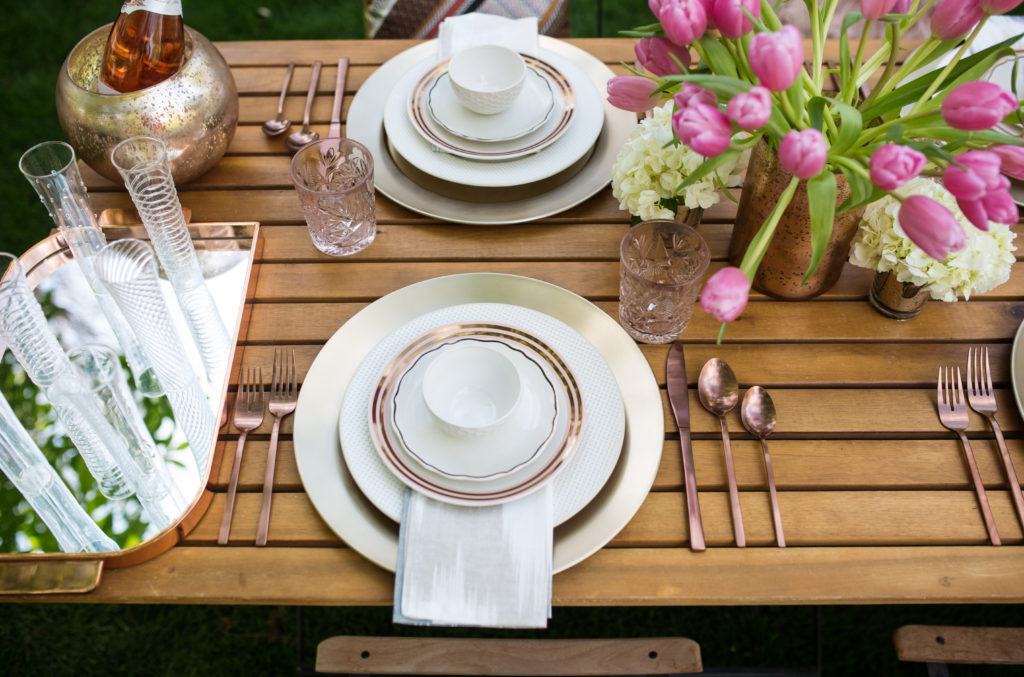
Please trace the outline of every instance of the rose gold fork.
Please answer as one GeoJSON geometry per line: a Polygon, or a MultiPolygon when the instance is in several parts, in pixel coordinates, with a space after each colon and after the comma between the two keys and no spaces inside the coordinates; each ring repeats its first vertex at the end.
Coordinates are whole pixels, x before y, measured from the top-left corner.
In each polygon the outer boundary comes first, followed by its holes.
{"type": "Polygon", "coordinates": [[[968,397],[970,407],[987,419],[995,435],[1009,483],[1011,494],[1020,522],[1024,527],[1024,497],[1010,456],[1005,441],[1001,428],[996,419],[997,407],[991,376],[988,348],[985,346],[983,356],[981,349],[969,348],[967,369],[968,397]]]}
{"type": "Polygon", "coordinates": [[[284,353],[275,349],[270,399],[268,407],[270,412],[275,418],[271,434],[267,457],[262,499],[256,538],[256,546],[263,546],[267,543],[279,431],[283,417],[294,412],[297,402],[297,386],[294,356],[294,351],[290,351],[290,367],[284,353]]]}
{"type": "Polygon", "coordinates": [[[264,393],[261,368],[258,373],[259,389],[257,393],[255,380],[257,371],[249,368],[244,371],[240,368],[238,390],[236,395],[233,422],[235,427],[241,431],[236,447],[227,495],[227,500],[218,537],[218,544],[227,544],[229,538],[243,451],[248,432],[260,426],[264,418],[264,393]]]}
{"type": "Polygon", "coordinates": [[[940,366],[937,389],[937,405],[939,417],[943,426],[957,433],[963,448],[989,537],[993,545],[1001,545],[984,487],[979,474],[971,446],[964,432],[968,428],[969,417],[963,391],[959,368],[957,368],[957,379],[955,389],[952,382],[952,372],[950,367],[946,368],[944,385],[943,370],[940,366]]]}

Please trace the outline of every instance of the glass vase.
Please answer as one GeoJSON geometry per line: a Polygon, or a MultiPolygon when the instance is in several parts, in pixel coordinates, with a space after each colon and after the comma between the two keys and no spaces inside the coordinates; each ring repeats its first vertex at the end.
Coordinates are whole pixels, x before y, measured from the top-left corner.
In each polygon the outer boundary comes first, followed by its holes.
{"type": "Polygon", "coordinates": [[[209,381],[216,384],[225,372],[230,348],[230,336],[217,310],[214,300],[205,283],[174,184],[164,142],[154,137],[132,137],[118,144],[111,153],[111,160],[121,175],[146,229],[160,264],[173,289],[197,347],[209,381]]]}
{"type": "Polygon", "coordinates": [[[6,399],[0,397],[0,469],[10,480],[55,537],[63,552],[111,552],[119,549],[116,543],[103,532],[78,503],[17,418],[6,399]]]}
{"type": "Polygon", "coordinates": [[[47,323],[43,311],[31,290],[18,259],[11,254],[0,252],[0,268],[3,272],[0,282],[0,336],[25,370],[28,376],[48,398],[53,408],[98,484],[100,492],[109,499],[125,499],[132,494],[139,473],[124,441],[113,429],[103,415],[100,403],[80,379],[47,323]]]}
{"type": "Polygon", "coordinates": [[[134,239],[124,239],[110,243],[96,256],[95,267],[98,278],[104,283],[138,337],[163,386],[177,423],[184,432],[201,478],[205,471],[216,425],[214,414],[204,393],[201,381],[192,368],[174,325],[160,288],[153,248],[146,242],[134,239]]]}
{"type": "Polygon", "coordinates": [[[36,192],[65,239],[88,284],[96,295],[99,305],[124,353],[138,390],[148,397],[159,397],[162,391],[153,369],[146,360],[142,349],[122,314],[105,289],[97,280],[92,269],[92,259],[106,243],[105,237],[93,214],[86,189],[80,175],[73,148],[64,142],[48,141],[33,146],[23,154],[18,167],[36,192]]]}

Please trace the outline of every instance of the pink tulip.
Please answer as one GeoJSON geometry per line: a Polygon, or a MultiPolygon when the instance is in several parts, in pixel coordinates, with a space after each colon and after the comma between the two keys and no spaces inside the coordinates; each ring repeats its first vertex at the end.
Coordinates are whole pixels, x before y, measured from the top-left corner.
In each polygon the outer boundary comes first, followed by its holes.
{"type": "Polygon", "coordinates": [[[778,152],[779,160],[782,167],[800,179],[808,179],[820,172],[824,166],[827,158],[827,145],[820,131],[816,129],[792,130],[786,134],[781,141],[778,152]]]}
{"type": "Polygon", "coordinates": [[[660,19],[660,8],[663,0],[648,0],[648,5],[651,11],[656,17],[660,19]]]}
{"type": "Polygon", "coordinates": [[[717,95],[712,91],[688,82],[684,82],[678,92],[674,95],[673,99],[677,109],[682,110],[698,103],[715,107],[718,103],[717,95]]]}
{"type": "Polygon", "coordinates": [[[748,50],[750,66],[762,85],[773,91],[782,91],[788,89],[798,77],[803,67],[803,45],[800,31],[793,26],[786,24],[780,31],[757,33],[750,39],[748,50]]]}
{"type": "Polygon", "coordinates": [[[701,103],[696,103],[676,112],[672,119],[673,128],[680,140],[703,157],[714,157],[720,155],[731,143],[732,126],[727,117],[715,107],[701,103]]]}
{"type": "Polygon", "coordinates": [[[987,231],[989,228],[989,222],[987,212],[983,203],[981,200],[958,200],[957,205],[963,213],[974,226],[980,230],[987,231]]]}
{"type": "Polygon", "coordinates": [[[896,2],[890,11],[893,14],[898,14],[903,15],[908,13],[912,4],[912,0],[897,0],[896,2]]]}
{"type": "Polygon", "coordinates": [[[927,162],[926,156],[919,151],[899,144],[886,144],[881,146],[872,154],[870,162],[871,169],[870,174],[871,181],[880,189],[888,191],[895,190],[911,179],[919,175],[927,162]]]}
{"type": "Polygon", "coordinates": [[[688,49],[663,38],[648,37],[638,40],[634,48],[635,54],[640,65],[647,71],[656,76],[663,76],[681,74],[683,71],[672,57],[675,56],[682,64],[684,69],[690,66],[691,57],[688,49]]]}
{"type": "Polygon", "coordinates": [[[984,81],[970,81],[957,86],[947,94],[941,105],[941,112],[944,119],[949,125],[957,129],[969,131],[976,131],[989,129],[1016,109],[1018,105],[1015,97],[996,83],[984,81]]]}
{"type": "Polygon", "coordinates": [[[633,112],[642,112],[650,109],[658,105],[660,101],[659,97],[651,93],[658,87],[656,82],[640,76],[617,76],[610,79],[607,84],[608,101],[617,108],[633,112]]]}
{"type": "Polygon", "coordinates": [[[1008,145],[994,145],[989,148],[990,151],[996,153],[1001,159],[1001,171],[1008,176],[1018,179],[1024,180],[1024,147],[1008,145]]]}
{"type": "Polygon", "coordinates": [[[981,0],[980,4],[982,8],[986,13],[994,15],[1004,14],[1016,8],[1023,0],[981,0]]]}
{"type": "Polygon", "coordinates": [[[992,192],[981,199],[985,208],[988,220],[991,221],[1008,225],[1012,225],[1017,223],[1019,217],[1018,208],[1008,190],[992,192]]]}
{"type": "Polygon", "coordinates": [[[660,9],[658,16],[667,37],[673,42],[679,45],[689,45],[702,36],[706,30],[707,22],[707,15],[701,0],[661,0],[660,9]]]}
{"type": "Polygon", "coordinates": [[[1000,156],[994,152],[977,150],[965,152],[955,157],[954,161],[963,167],[951,162],[943,173],[943,185],[959,200],[979,200],[991,192],[1004,191],[1009,187],[1009,181],[1000,173],[1001,163],[1000,156]]]}
{"type": "Polygon", "coordinates": [[[940,261],[944,260],[950,252],[962,249],[966,243],[966,235],[957,220],[948,209],[934,200],[922,195],[912,195],[904,200],[899,210],[898,220],[903,231],[913,242],[929,256],[940,261]]]}
{"type": "Polygon", "coordinates": [[[753,31],[753,25],[742,10],[746,9],[754,18],[760,18],[760,0],[714,0],[710,15],[713,19],[715,25],[722,35],[727,38],[734,39],[753,31]]]}
{"type": "Polygon", "coordinates": [[[972,30],[983,17],[984,13],[979,0],[940,0],[934,11],[931,21],[931,31],[933,36],[941,40],[952,40],[962,37],[972,30]]]}
{"type": "Polygon", "coordinates": [[[878,20],[893,10],[896,0],[861,0],[861,10],[865,19],[872,21],[878,20]]]}
{"type": "Polygon", "coordinates": [[[748,301],[751,282],[739,267],[725,267],[716,272],[708,279],[700,296],[700,303],[702,310],[712,315],[721,322],[732,322],[742,313],[748,301]]]}
{"type": "Polygon", "coordinates": [[[755,86],[746,92],[734,96],[727,105],[726,115],[743,129],[753,130],[762,127],[769,119],[772,109],[771,92],[763,86],[755,86]]]}

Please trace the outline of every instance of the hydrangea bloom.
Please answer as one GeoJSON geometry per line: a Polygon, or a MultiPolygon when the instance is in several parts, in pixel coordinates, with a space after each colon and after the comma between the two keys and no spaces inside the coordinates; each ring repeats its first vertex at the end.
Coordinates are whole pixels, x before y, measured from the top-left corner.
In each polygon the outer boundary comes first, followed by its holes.
{"type": "MultiPolygon", "coordinates": [[[[640,121],[618,154],[612,172],[613,196],[618,199],[620,208],[644,220],[659,218],[674,218],[674,211],[661,205],[662,200],[674,197],[688,208],[708,208],[719,202],[721,196],[713,173],[688,187],[681,196],[675,194],[676,188],[689,174],[700,166],[705,158],[679,142],[674,135],[672,126],[673,102],[669,102],[653,110],[652,116],[640,121]]],[[[743,154],[736,161],[727,163],[717,170],[718,181],[725,186],[739,185],[740,177],[736,173],[746,165],[748,154],[743,154]]]]}
{"type": "Polygon", "coordinates": [[[957,205],[956,199],[940,183],[918,176],[896,192],[904,196],[916,194],[929,197],[948,208],[964,229],[967,236],[967,245],[959,251],[952,253],[943,261],[934,260],[913,244],[901,229],[898,220],[900,202],[890,195],[867,206],[851,249],[850,261],[855,265],[881,272],[896,271],[898,281],[928,286],[932,299],[953,302],[960,294],[967,300],[971,295],[988,291],[1007,281],[1014,261],[1014,234],[1007,225],[991,223],[988,232],[979,230],[971,225],[957,205]]]}

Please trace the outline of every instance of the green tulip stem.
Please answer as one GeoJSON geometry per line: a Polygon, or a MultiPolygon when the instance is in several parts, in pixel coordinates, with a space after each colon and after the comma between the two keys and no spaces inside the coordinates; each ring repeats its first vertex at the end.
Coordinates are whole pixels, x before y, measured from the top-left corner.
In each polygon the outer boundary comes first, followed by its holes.
{"type": "Polygon", "coordinates": [[[911,110],[911,114],[915,113],[927,102],[943,83],[950,72],[954,69],[976,37],[980,32],[987,20],[989,15],[986,13],[956,54],[933,81],[911,110]]]}

